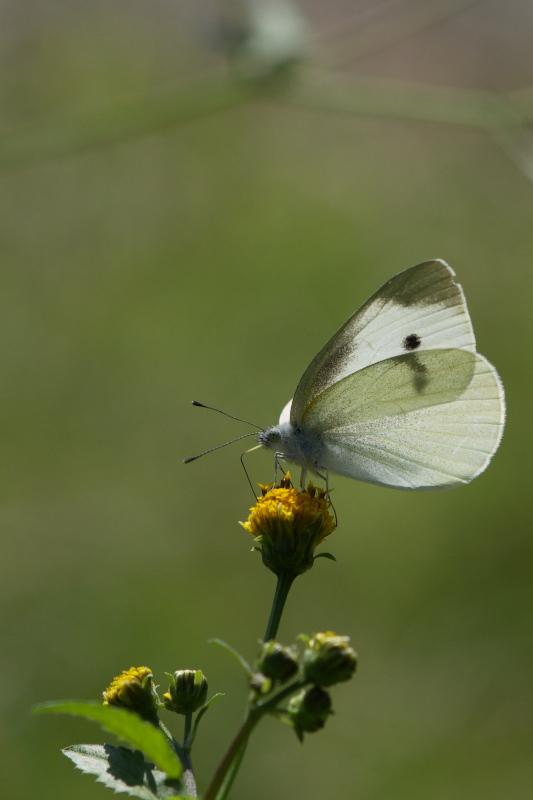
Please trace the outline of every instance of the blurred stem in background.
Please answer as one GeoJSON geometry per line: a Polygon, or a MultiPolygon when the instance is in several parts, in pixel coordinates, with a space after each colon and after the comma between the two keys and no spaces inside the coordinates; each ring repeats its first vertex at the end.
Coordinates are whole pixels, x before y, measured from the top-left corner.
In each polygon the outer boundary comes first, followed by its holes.
{"type": "Polygon", "coordinates": [[[526,127],[533,121],[533,91],[528,89],[507,93],[497,93],[371,78],[340,72],[335,68],[386,48],[444,20],[475,4],[478,0],[449,0],[445,2],[385,2],[343,27],[341,40],[329,49],[313,37],[308,24],[296,5],[288,0],[243,0],[223,4],[218,26],[218,46],[225,51],[226,65],[188,83],[163,87],[133,101],[89,113],[36,120],[30,126],[4,134],[0,139],[0,172],[17,169],[142,137],[204,117],[229,111],[243,104],[257,102],[279,103],[332,113],[387,117],[475,127],[489,133],[527,178],[533,178],[533,140],[526,127]]]}

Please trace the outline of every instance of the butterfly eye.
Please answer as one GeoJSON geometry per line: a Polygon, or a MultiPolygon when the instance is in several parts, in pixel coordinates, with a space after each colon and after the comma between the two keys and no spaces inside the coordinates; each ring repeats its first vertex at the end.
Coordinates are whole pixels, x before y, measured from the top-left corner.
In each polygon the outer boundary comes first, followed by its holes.
{"type": "Polygon", "coordinates": [[[279,432],[275,430],[272,430],[268,432],[267,436],[270,443],[275,443],[279,442],[281,438],[279,432]]]}

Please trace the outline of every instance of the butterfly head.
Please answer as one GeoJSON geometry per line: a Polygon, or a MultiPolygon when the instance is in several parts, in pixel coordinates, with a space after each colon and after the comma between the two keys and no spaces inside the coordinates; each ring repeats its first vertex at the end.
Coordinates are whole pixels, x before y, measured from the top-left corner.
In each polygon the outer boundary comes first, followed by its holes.
{"type": "Polygon", "coordinates": [[[259,444],[266,448],[279,452],[284,452],[285,449],[291,438],[293,430],[291,423],[281,423],[260,432],[257,437],[259,444]]]}
{"type": "Polygon", "coordinates": [[[312,469],[320,460],[323,445],[319,435],[313,432],[303,430],[294,426],[287,421],[271,427],[258,434],[258,441],[260,445],[277,453],[282,454],[284,459],[302,466],[306,465],[312,469]]]}

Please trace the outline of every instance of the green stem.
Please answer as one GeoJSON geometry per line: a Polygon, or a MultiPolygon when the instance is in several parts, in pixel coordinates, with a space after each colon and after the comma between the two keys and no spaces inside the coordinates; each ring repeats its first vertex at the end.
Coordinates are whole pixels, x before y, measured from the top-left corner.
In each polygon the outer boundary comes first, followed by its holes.
{"type": "Polygon", "coordinates": [[[234,763],[239,765],[249,738],[250,734],[262,715],[255,710],[251,710],[235,737],[219,766],[204,796],[204,800],[223,800],[227,793],[235,776],[237,771],[234,767],[234,763]]]}
{"type": "Polygon", "coordinates": [[[219,795],[219,800],[223,800],[227,795],[236,777],[248,745],[249,735],[244,741],[243,741],[228,770],[223,781],[219,795]]]}
{"type": "MultiPolygon", "coordinates": [[[[275,697],[249,709],[247,717],[236,735],[218,768],[204,796],[204,800],[224,800],[236,776],[246,749],[251,732],[261,717],[274,708],[279,699],[293,693],[299,687],[300,681],[284,690],[275,697]]],[[[266,643],[276,636],[287,597],[296,574],[289,572],[279,574],[270,617],[264,639],[266,643]]]]}
{"type": "Polygon", "coordinates": [[[184,770],[181,779],[191,797],[197,797],[196,783],[193,770],[192,763],[189,752],[185,748],[180,745],[163,723],[159,719],[158,726],[168,739],[170,744],[178,756],[183,766],[184,770]]]}
{"type": "Polygon", "coordinates": [[[185,715],[184,730],[183,749],[188,753],[190,752],[190,741],[192,726],[192,711],[188,711],[185,715]]]}
{"type": "Polygon", "coordinates": [[[246,749],[250,735],[261,717],[275,710],[280,701],[293,694],[307,684],[307,679],[300,678],[292,684],[286,687],[273,697],[261,702],[249,709],[248,716],[235,737],[217,770],[213,779],[204,796],[204,800],[224,800],[235,778],[246,749]]]}
{"type": "Polygon", "coordinates": [[[280,621],[287,597],[296,575],[291,572],[284,572],[279,574],[271,612],[264,639],[265,643],[276,637],[280,621]]]}

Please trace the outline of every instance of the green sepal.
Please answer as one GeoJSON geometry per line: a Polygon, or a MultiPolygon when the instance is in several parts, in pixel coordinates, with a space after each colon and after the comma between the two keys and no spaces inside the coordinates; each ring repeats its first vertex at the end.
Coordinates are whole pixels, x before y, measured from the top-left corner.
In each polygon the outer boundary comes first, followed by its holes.
{"type": "Polygon", "coordinates": [[[163,732],[152,724],[143,720],[139,715],[132,711],[94,702],[66,701],[55,701],[34,707],[34,713],[65,713],[90,719],[100,723],[105,730],[113,733],[123,740],[140,750],[171,778],[179,778],[184,770],[180,761],[163,732]]]}
{"type": "Polygon", "coordinates": [[[231,646],[222,640],[217,638],[208,639],[208,643],[213,643],[219,646],[233,657],[242,668],[249,677],[254,673],[253,669],[243,656],[242,656],[231,646]]]}
{"type": "Polygon", "coordinates": [[[110,744],[83,744],[66,747],[61,751],[84,773],[96,776],[96,780],[117,792],[123,792],[143,800],[184,800],[186,796],[181,780],[169,778],[167,774],[145,760],[142,753],[138,750],[133,751],[122,746],[116,747],[110,744]]]}
{"type": "Polygon", "coordinates": [[[304,742],[304,736],[303,732],[297,729],[293,728],[294,731],[300,743],[303,744],[304,742]]]}
{"type": "Polygon", "coordinates": [[[314,556],[314,560],[321,557],[326,558],[335,562],[336,562],[336,558],[331,553],[327,552],[322,552],[320,553],[319,553],[314,556]]]}
{"type": "Polygon", "coordinates": [[[202,709],[199,710],[189,736],[185,742],[184,741],[184,746],[187,751],[190,751],[196,735],[199,723],[201,719],[207,710],[219,699],[224,696],[224,693],[217,693],[200,708],[202,709]]]}

